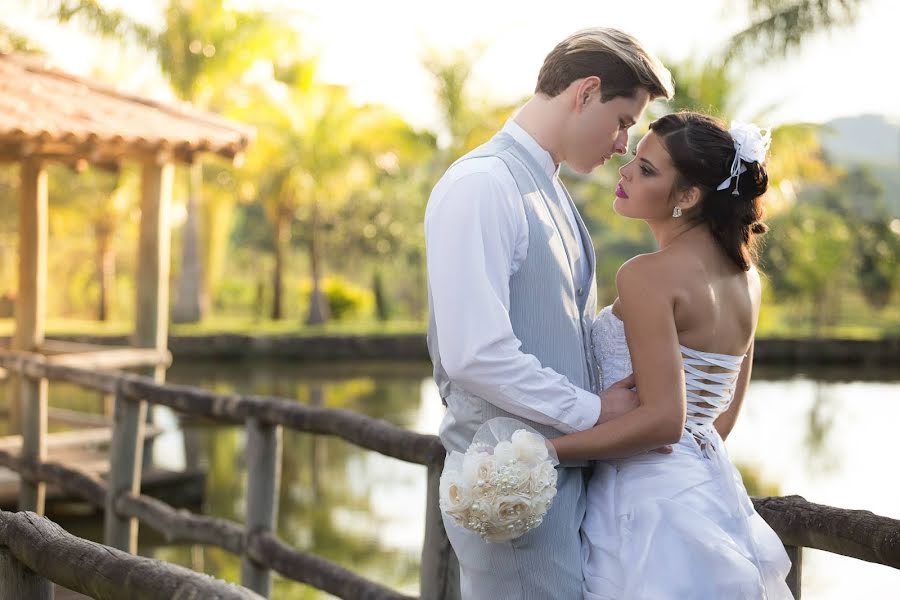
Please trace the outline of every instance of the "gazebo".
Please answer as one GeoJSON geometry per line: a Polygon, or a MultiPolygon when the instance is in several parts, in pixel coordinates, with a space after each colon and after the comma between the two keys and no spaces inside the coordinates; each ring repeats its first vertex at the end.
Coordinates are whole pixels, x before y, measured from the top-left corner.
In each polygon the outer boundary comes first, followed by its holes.
{"type": "MultiPolygon", "coordinates": [[[[98,368],[116,368],[167,364],[170,243],[169,216],[175,163],[192,163],[200,153],[210,153],[237,161],[254,136],[254,129],[180,103],[164,103],[119,92],[105,85],[55,69],[43,59],[15,53],[0,53],[0,161],[20,163],[18,291],[15,306],[15,332],[11,342],[11,350],[43,354],[48,361],[98,368]],[[135,321],[131,348],[111,348],[45,339],[45,296],[47,292],[48,209],[46,163],[56,161],[81,169],[89,164],[114,169],[130,159],[142,165],[135,321]]],[[[26,379],[11,389],[10,415],[13,428],[24,432],[23,456],[43,460],[44,447],[29,448],[29,439],[44,439],[39,429],[46,428],[47,381],[26,379]]],[[[157,366],[157,378],[165,372],[157,366]]]]}

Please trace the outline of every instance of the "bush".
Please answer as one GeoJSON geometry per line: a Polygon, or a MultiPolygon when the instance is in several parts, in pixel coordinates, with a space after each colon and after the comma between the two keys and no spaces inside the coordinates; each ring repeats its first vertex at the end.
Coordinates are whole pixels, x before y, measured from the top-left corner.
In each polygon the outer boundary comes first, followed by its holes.
{"type": "MultiPolygon", "coordinates": [[[[374,296],[371,290],[357,286],[341,278],[324,278],[322,282],[322,288],[329,306],[332,320],[346,320],[371,315],[374,305],[374,296]]],[[[300,286],[300,294],[308,307],[308,299],[312,289],[312,281],[304,280],[300,286]]]]}

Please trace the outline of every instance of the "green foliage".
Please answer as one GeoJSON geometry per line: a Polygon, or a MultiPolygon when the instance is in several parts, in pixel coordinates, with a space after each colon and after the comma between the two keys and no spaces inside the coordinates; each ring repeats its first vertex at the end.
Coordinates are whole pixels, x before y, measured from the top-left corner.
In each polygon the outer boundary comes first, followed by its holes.
{"type": "MultiPolygon", "coordinates": [[[[371,315],[374,307],[374,295],[370,289],[357,286],[343,279],[334,277],[328,277],[323,280],[322,285],[323,291],[331,312],[332,318],[337,321],[357,319],[371,315]]],[[[312,288],[312,281],[304,280],[299,287],[301,296],[308,297],[312,288]]]]}
{"type": "Polygon", "coordinates": [[[726,57],[731,58],[740,57],[748,60],[769,60],[775,57],[784,56],[800,47],[803,41],[813,34],[854,23],[865,0],[750,0],[749,4],[751,20],[750,25],[732,37],[726,49],[726,57]]]}
{"type": "Polygon", "coordinates": [[[855,265],[853,233],[847,223],[838,215],[820,206],[809,204],[800,204],[792,210],[779,214],[770,221],[771,231],[767,234],[766,245],[762,257],[762,267],[771,282],[776,298],[780,300],[800,299],[809,303],[812,319],[817,328],[823,325],[832,324],[839,318],[839,300],[843,290],[849,286],[855,265]]]}

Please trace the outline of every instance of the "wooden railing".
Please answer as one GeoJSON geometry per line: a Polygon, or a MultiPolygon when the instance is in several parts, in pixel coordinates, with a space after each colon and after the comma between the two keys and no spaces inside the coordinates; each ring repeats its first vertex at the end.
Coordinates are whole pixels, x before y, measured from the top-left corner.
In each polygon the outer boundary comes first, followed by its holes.
{"type": "MultiPolygon", "coordinates": [[[[101,372],[52,363],[37,355],[0,352],[0,367],[22,376],[22,382],[62,381],[116,396],[110,475],[106,483],[70,467],[0,450],[0,464],[18,471],[29,485],[54,484],[105,510],[105,544],[134,554],[138,521],[161,533],[168,540],[217,546],[242,557],[241,581],[244,586],[267,598],[271,587],[270,570],[343,598],[390,599],[410,598],[317,556],[292,549],[274,535],[280,474],[282,427],[314,434],[335,436],[361,447],[427,467],[426,527],[421,559],[420,594],[426,600],[454,600],[459,598],[458,565],[445,533],[438,506],[439,479],[445,452],[436,436],[419,434],[351,411],[308,406],[280,398],[218,394],[188,386],[156,383],[153,379],[126,373],[101,372]],[[244,425],[247,432],[247,503],[245,524],[180,511],[139,493],[143,425],[147,402],[167,406],[183,414],[206,417],[221,422],[244,425]]],[[[803,547],[818,549],[900,569],[900,521],[864,512],[812,504],[797,496],[753,499],[757,510],[783,540],[794,565],[787,582],[799,600],[803,547]]],[[[24,434],[38,437],[31,446],[41,448],[41,428],[24,434]]],[[[20,552],[14,552],[18,559],[34,571],[35,565],[20,552]]],[[[53,573],[38,569],[39,574],[53,578],[53,573]]],[[[8,543],[0,532],[0,546],[8,543]]]]}
{"type": "Polygon", "coordinates": [[[54,598],[53,581],[71,590],[102,600],[119,600],[124,597],[134,600],[168,600],[194,598],[226,600],[262,600],[261,596],[247,589],[162,561],[137,556],[72,536],[53,522],[31,512],[11,513],[0,510],[0,596],[6,600],[50,600],[54,598]]]}
{"type": "MultiPolygon", "coordinates": [[[[218,394],[188,386],[156,383],[153,379],[129,373],[95,371],[54,363],[39,355],[0,351],[0,367],[20,376],[23,385],[45,385],[48,380],[68,383],[115,396],[114,428],[110,450],[110,471],[106,482],[69,466],[0,450],[0,464],[21,473],[24,486],[42,486],[50,482],[104,510],[104,544],[133,554],[136,547],[138,521],[162,534],[167,540],[219,546],[241,557],[241,584],[267,598],[271,588],[271,571],[343,598],[394,599],[410,598],[320,557],[295,550],[279,540],[273,531],[280,483],[281,433],[283,426],[301,432],[335,436],[366,449],[426,467],[428,486],[425,535],[421,560],[421,597],[439,599],[458,597],[458,579],[455,575],[455,560],[444,530],[437,502],[439,479],[445,453],[437,436],[419,434],[351,411],[305,406],[280,398],[218,394]],[[185,415],[201,416],[221,422],[244,425],[246,432],[247,503],[245,524],[179,511],[139,492],[143,430],[147,403],[165,405],[185,415]]],[[[43,447],[46,427],[36,427],[22,432],[33,448],[43,447]]],[[[25,503],[19,510],[33,509],[25,503]]]]}

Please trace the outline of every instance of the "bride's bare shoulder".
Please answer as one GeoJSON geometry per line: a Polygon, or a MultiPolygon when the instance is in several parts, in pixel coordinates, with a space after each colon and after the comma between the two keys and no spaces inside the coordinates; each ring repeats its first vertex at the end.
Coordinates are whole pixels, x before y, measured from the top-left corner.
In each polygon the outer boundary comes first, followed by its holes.
{"type": "Polygon", "coordinates": [[[677,257],[667,252],[658,251],[655,252],[637,255],[625,262],[619,269],[617,276],[632,277],[640,278],[645,277],[654,277],[670,272],[677,265],[678,261],[677,257]]]}
{"type": "Polygon", "coordinates": [[[634,290],[647,289],[651,288],[658,293],[665,284],[672,276],[673,262],[671,258],[660,252],[655,252],[635,256],[624,263],[619,269],[616,276],[617,287],[621,288],[625,286],[634,290]]]}

